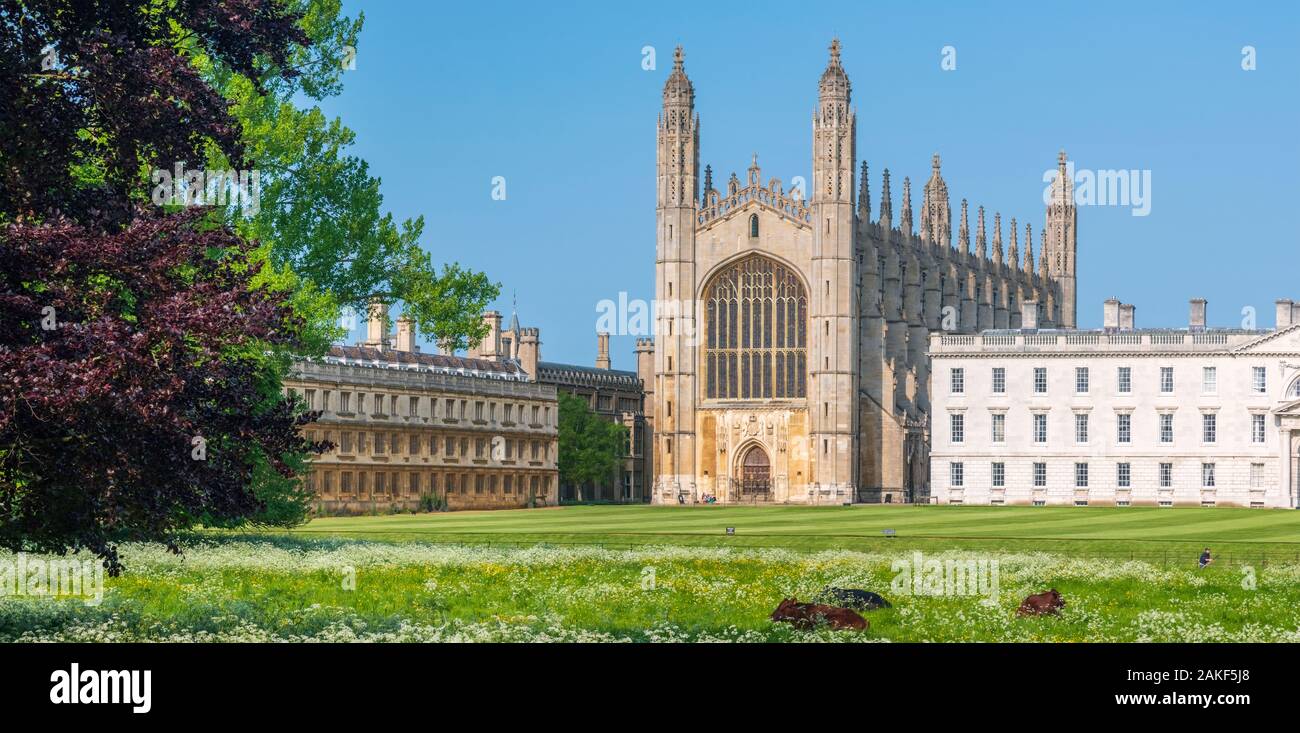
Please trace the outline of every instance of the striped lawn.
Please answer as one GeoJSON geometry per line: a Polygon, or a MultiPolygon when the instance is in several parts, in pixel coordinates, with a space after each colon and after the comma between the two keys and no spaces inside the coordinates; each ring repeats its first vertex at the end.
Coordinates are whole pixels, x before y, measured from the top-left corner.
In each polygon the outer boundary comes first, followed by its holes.
{"type": "Polygon", "coordinates": [[[661,507],[639,506],[575,506],[545,509],[319,518],[293,531],[300,535],[327,535],[391,540],[450,541],[551,541],[682,544],[738,544],[825,548],[838,546],[860,548],[865,543],[973,544],[1021,549],[1046,541],[1066,541],[1077,546],[1103,546],[1117,551],[1125,547],[1158,547],[1162,541],[1182,547],[1194,544],[1241,543],[1282,553],[1300,553],[1300,512],[1284,510],[1131,507],[1119,508],[898,506],[807,507],[781,506],[759,507],[661,507]],[[896,530],[896,540],[884,540],[884,529],[896,530]],[[725,537],[725,527],[735,527],[736,537],[725,537]]]}

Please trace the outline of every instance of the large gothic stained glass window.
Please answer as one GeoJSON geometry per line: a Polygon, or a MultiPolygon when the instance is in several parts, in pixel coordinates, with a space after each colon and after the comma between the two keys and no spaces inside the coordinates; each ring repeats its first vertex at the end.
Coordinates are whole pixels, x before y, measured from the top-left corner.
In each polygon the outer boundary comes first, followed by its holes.
{"type": "Polygon", "coordinates": [[[706,338],[703,359],[707,399],[803,398],[806,394],[807,297],[803,287],[791,270],[763,256],[751,256],[728,267],[715,277],[704,293],[706,338]]]}

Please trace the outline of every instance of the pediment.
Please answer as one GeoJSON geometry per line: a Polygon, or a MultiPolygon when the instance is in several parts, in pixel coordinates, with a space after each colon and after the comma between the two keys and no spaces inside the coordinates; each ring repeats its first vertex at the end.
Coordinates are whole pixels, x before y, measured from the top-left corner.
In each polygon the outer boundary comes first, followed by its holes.
{"type": "Polygon", "coordinates": [[[1300,400],[1293,400],[1293,401],[1274,409],[1272,413],[1279,415],[1291,415],[1300,417],[1300,400]]]}
{"type": "Polygon", "coordinates": [[[1241,354],[1262,353],[1289,353],[1300,355],[1300,323],[1266,335],[1233,349],[1233,353],[1241,354]]]}

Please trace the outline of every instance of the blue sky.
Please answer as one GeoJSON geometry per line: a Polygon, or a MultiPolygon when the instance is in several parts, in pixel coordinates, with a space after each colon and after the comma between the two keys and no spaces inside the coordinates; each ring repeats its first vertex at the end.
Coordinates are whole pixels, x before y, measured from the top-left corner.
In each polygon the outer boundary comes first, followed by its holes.
{"type": "MultiPolygon", "coordinates": [[[[1136,305],[1138,326],[1186,326],[1188,298],[1207,297],[1211,325],[1240,325],[1242,307],[1255,306],[1261,327],[1272,327],[1275,298],[1300,298],[1296,210],[1300,202],[1300,11],[1291,3],[1056,2],[798,3],[451,3],[384,0],[344,3],[347,14],[365,11],[366,24],[342,94],[321,104],[358,133],[354,149],[382,179],[386,205],[397,218],[426,216],[424,244],[436,258],[486,271],[504,290],[495,307],[508,318],[515,293],[522,324],[541,328],[544,360],[593,363],[598,302],[605,299],[653,297],[655,123],[674,45],[683,44],[701,121],[701,163],[712,164],[717,181],[744,171],[755,151],[766,178],[810,177],[811,115],[830,39],[840,37],[858,116],[858,155],[871,165],[873,210],[878,210],[881,170],[890,168],[897,212],[903,175],[913,178],[915,207],[934,152],[941,153],[954,211],[962,197],[993,212],[1043,226],[1042,178],[1063,146],[1080,169],[1135,169],[1151,171],[1150,215],[1134,217],[1128,207],[1079,208],[1079,325],[1099,327],[1103,300],[1112,295],[1136,305]],[[491,199],[494,176],[506,178],[506,201],[491,199]],[[642,70],[642,48],[656,49],[657,70],[642,70]],[[940,69],[944,46],[955,48],[956,70],[940,69]],[[1242,70],[1243,46],[1255,48],[1256,70],[1242,70]]],[[[611,343],[615,368],[633,368],[632,336],[611,343]]]]}

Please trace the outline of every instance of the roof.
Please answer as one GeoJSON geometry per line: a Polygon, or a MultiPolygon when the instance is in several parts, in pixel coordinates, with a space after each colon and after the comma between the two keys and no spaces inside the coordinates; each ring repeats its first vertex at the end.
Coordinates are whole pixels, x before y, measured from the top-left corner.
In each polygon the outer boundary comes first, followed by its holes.
{"type": "Polygon", "coordinates": [[[377,349],[372,347],[335,345],[330,347],[324,361],[331,362],[385,367],[399,369],[424,370],[446,373],[476,375],[496,378],[526,380],[527,375],[515,360],[496,361],[448,355],[401,351],[393,349],[377,349]]]}
{"type": "Polygon", "coordinates": [[[633,371],[605,369],[582,365],[576,365],[552,362],[538,362],[538,381],[549,381],[557,379],[578,379],[593,383],[603,383],[637,389],[641,389],[641,381],[639,375],[633,371]]]}

